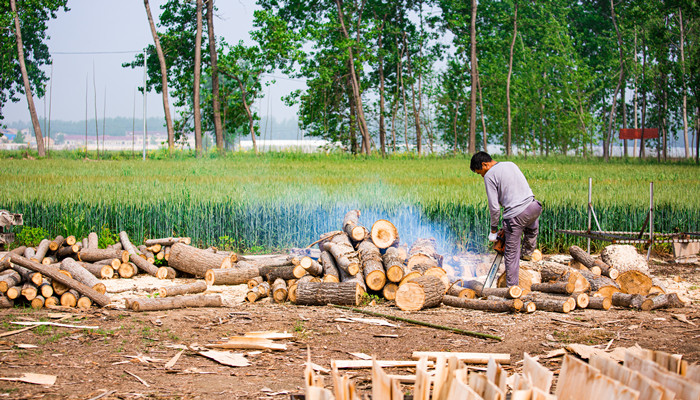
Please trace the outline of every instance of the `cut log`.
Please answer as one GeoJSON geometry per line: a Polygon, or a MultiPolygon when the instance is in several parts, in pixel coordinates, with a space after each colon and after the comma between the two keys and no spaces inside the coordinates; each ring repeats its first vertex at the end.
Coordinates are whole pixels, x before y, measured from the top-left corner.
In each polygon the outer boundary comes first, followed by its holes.
{"type": "Polygon", "coordinates": [[[472,299],[476,297],[476,293],[473,289],[465,288],[456,284],[451,285],[446,294],[452,296],[465,298],[472,299]]]}
{"type": "Polygon", "coordinates": [[[520,298],[523,292],[522,288],[517,285],[506,288],[483,288],[480,293],[480,297],[486,297],[493,296],[502,298],[515,299],[520,298]]]}
{"type": "Polygon", "coordinates": [[[246,300],[252,303],[258,300],[269,296],[270,292],[270,286],[268,282],[262,282],[261,284],[256,286],[248,291],[246,295],[246,300]]]}
{"type": "Polygon", "coordinates": [[[536,306],[537,310],[562,313],[569,313],[572,309],[571,302],[569,298],[564,299],[542,298],[537,296],[527,295],[520,300],[534,302],[536,306]]]}
{"type": "MultiPolygon", "coordinates": [[[[539,292],[530,292],[529,294],[521,298],[523,301],[534,302],[537,307],[537,302],[534,300],[541,301],[550,301],[558,303],[564,302],[568,303],[568,312],[575,309],[577,306],[576,300],[574,298],[567,296],[562,296],[554,294],[539,292]]],[[[555,311],[558,312],[563,312],[561,311],[555,311]]]]}
{"type": "MultiPolygon", "coordinates": [[[[79,264],[94,276],[99,279],[111,279],[114,275],[114,268],[111,262],[108,264],[99,264],[95,263],[79,262],[79,264]]],[[[119,263],[117,268],[121,265],[121,261],[114,259],[119,263]]],[[[104,261],[109,261],[108,259],[104,261]]]]}
{"type": "Polygon", "coordinates": [[[98,249],[99,243],[99,239],[97,233],[93,232],[90,232],[87,237],[87,245],[84,249],[98,249]]]}
{"type": "Polygon", "coordinates": [[[5,297],[6,295],[9,299],[14,300],[20,297],[22,289],[22,285],[11,286],[5,293],[5,297]]]}
{"type": "Polygon", "coordinates": [[[117,271],[120,277],[125,278],[131,278],[136,275],[138,274],[138,267],[134,264],[130,262],[126,262],[121,264],[117,271]]]}
{"type": "Polygon", "coordinates": [[[44,279],[44,280],[40,286],[39,284],[38,290],[39,292],[45,299],[51,297],[54,293],[53,287],[52,287],[50,282],[48,279],[44,279]]]}
{"type": "Polygon", "coordinates": [[[612,302],[612,305],[619,307],[636,309],[641,310],[648,310],[651,308],[652,302],[651,300],[646,298],[640,294],[630,294],[620,292],[612,294],[611,298],[612,302]]]}
{"type": "Polygon", "coordinates": [[[328,251],[321,251],[319,260],[323,268],[323,282],[340,282],[340,277],[339,272],[337,266],[333,257],[328,251]]]}
{"type": "MultiPolygon", "coordinates": [[[[259,275],[265,278],[265,280],[274,282],[277,278],[281,278],[285,280],[296,279],[294,274],[294,270],[296,266],[293,264],[287,264],[289,265],[262,267],[258,268],[259,275]]],[[[240,260],[237,264],[238,267],[241,267],[242,263],[240,260]]],[[[246,265],[245,268],[252,268],[254,267],[246,265]]]]}
{"type": "Polygon", "coordinates": [[[169,261],[169,259],[171,248],[170,246],[166,247],[165,248],[163,251],[164,253],[164,259],[167,261],[165,262],[169,261]]]}
{"type": "Polygon", "coordinates": [[[382,294],[385,299],[391,301],[395,300],[396,296],[396,293],[398,289],[398,285],[395,283],[386,283],[382,289],[382,294]]]}
{"type": "Polygon", "coordinates": [[[535,312],[537,308],[535,303],[531,301],[523,301],[523,306],[520,311],[520,312],[527,313],[531,313],[535,312]]]}
{"type": "Polygon", "coordinates": [[[264,281],[263,277],[259,276],[257,276],[252,278],[247,282],[247,285],[250,290],[264,281]]]}
{"type": "Polygon", "coordinates": [[[23,297],[27,300],[31,302],[38,294],[38,287],[31,282],[25,282],[22,287],[20,292],[23,297]]]}
{"type": "MultiPolygon", "coordinates": [[[[22,266],[14,264],[11,264],[11,268],[20,274],[22,281],[31,281],[38,285],[43,281],[43,277],[38,273],[22,266]]],[[[24,257],[30,260],[34,257],[35,253],[34,249],[30,247],[27,247],[24,253],[24,257]]]]}
{"type": "Polygon", "coordinates": [[[86,262],[93,263],[100,261],[109,260],[118,259],[122,262],[126,262],[129,261],[129,252],[124,250],[104,249],[81,249],[78,253],[78,260],[86,262]]]}
{"type": "Polygon", "coordinates": [[[470,299],[466,298],[448,295],[444,295],[442,302],[444,304],[453,307],[477,310],[497,312],[517,312],[516,306],[519,305],[522,307],[523,303],[521,299],[507,300],[504,299],[494,300],[470,299]],[[519,300],[516,305],[515,300],[519,300]]]}
{"type": "Polygon", "coordinates": [[[156,273],[156,277],[160,279],[175,279],[177,276],[177,271],[174,269],[170,267],[159,267],[156,273]]]}
{"type": "Polygon", "coordinates": [[[6,293],[10,287],[16,286],[22,281],[22,277],[18,272],[13,269],[9,269],[11,270],[6,270],[0,273],[0,293],[6,293]]]}
{"type": "Polygon", "coordinates": [[[368,289],[362,274],[350,275],[345,271],[339,268],[340,282],[354,282],[358,284],[359,284],[362,289],[365,293],[368,289]]]}
{"type": "Polygon", "coordinates": [[[397,291],[395,301],[397,306],[404,311],[417,311],[425,308],[436,307],[440,305],[445,291],[444,283],[438,277],[430,275],[425,275],[414,279],[400,286],[397,291]]]}
{"type": "Polygon", "coordinates": [[[126,232],[123,231],[119,233],[120,242],[125,250],[129,252],[129,261],[136,265],[139,270],[153,276],[157,276],[158,268],[144,259],[140,257],[137,250],[130,240],[126,232]]]}
{"type": "Polygon", "coordinates": [[[77,240],[75,236],[71,235],[71,236],[66,237],[65,241],[65,245],[70,246],[72,246],[76,244],[77,242],[77,240]]]}
{"type": "MultiPolygon", "coordinates": [[[[676,293],[669,293],[667,294],[661,294],[647,299],[652,301],[649,310],[665,308],[682,308],[687,306],[678,296],[676,293]]],[[[645,307],[641,309],[646,310],[645,307]]]]}
{"type": "Polygon", "coordinates": [[[207,285],[231,285],[246,284],[251,279],[259,275],[259,271],[258,268],[252,267],[243,267],[235,266],[237,267],[222,269],[210,269],[204,274],[207,285]]]}
{"type": "Polygon", "coordinates": [[[371,229],[371,238],[374,244],[380,249],[386,249],[395,246],[399,243],[399,233],[395,226],[389,220],[380,219],[374,223],[371,229]]]}
{"type": "Polygon", "coordinates": [[[612,301],[611,297],[595,296],[589,296],[589,302],[587,308],[592,309],[596,309],[609,310],[612,305],[612,301]]]}
{"type": "Polygon", "coordinates": [[[358,252],[362,266],[362,270],[366,285],[372,290],[378,291],[382,289],[386,282],[386,275],[379,250],[371,240],[363,240],[358,246],[358,252]]]}
{"type": "Polygon", "coordinates": [[[646,257],[638,253],[637,249],[633,245],[612,244],[605,247],[601,252],[601,260],[612,267],[616,268],[621,274],[630,270],[636,270],[649,275],[649,268],[646,257]]]}
{"type": "Polygon", "coordinates": [[[386,273],[386,277],[389,282],[399,283],[406,274],[410,271],[405,264],[406,258],[406,254],[403,250],[396,247],[388,247],[383,256],[383,262],[386,273]]]}
{"type": "Polygon", "coordinates": [[[14,300],[10,299],[5,296],[1,296],[0,294],[0,309],[5,308],[12,308],[14,305],[14,300]]]}
{"type": "Polygon", "coordinates": [[[542,263],[540,271],[542,283],[560,282],[572,282],[574,285],[573,292],[586,292],[590,290],[590,283],[583,275],[584,271],[574,269],[568,266],[554,262],[547,261],[542,263]]]}
{"type": "MultiPolygon", "coordinates": [[[[55,294],[59,297],[70,289],[70,287],[54,279],[53,278],[51,283],[55,294]]],[[[60,264],[53,264],[46,267],[54,269],[58,273],[72,279],[72,277],[69,272],[64,270],[60,270],[60,264]]]]}
{"type": "Polygon", "coordinates": [[[156,244],[147,247],[147,250],[154,254],[155,254],[159,253],[162,249],[163,246],[160,244],[156,244]]]}
{"type": "Polygon", "coordinates": [[[49,245],[49,250],[54,252],[58,250],[63,244],[65,240],[66,239],[62,236],[59,235],[55,237],[55,238],[49,245]]]}
{"type": "Polygon", "coordinates": [[[288,292],[286,283],[284,279],[278,278],[273,282],[271,287],[272,295],[273,300],[277,303],[282,303],[286,301],[288,292]]]}
{"type": "Polygon", "coordinates": [[[77,304],[78,299],[80,298],[80,294],[74,289],[70,289],[70,290],[62,294],[60,298],[60,302],[61,306],[68,307],[75,307],[77,304]]]}
{"type": "Polygon", "coordinates": [[[237,257],[237,262],[245,262],[256,266],[261,269],[279,267],[299,263],[299,257],[291,255],[274,255],[272,256],[243,256],[237,257]]]}
{"type": "Polygon", "coordinates": [[[143,258],[147,261],[152,264],[155,262],[155,255],[150,251],[149,251],[145,245],[141,245],[137,247],[141,253],[142,258],[143,258]]]}
{"type": "Polygon", "coordinates": [[[522,300],[518,298],[514,299],[508,299],[503,297],[497,296],[490,296],[486,297],[485,301],[489,301],[494,302],[501,301],[505,302],[510,305],[515,312],[519,312],[521,311],[524,304],[522,300]]]}
{"type": "Polygon", "coordinates": [[[630,294],[640,294],[646,296],[653,285],[650,277],[642,272],[635,270],[631,270],[621,273],[615,281],[619,286],[622,292],[630,294]]]}
{"type": "Polygon", "coordinates": [[[409,270],[414,270],[419,269],[423,273],[431,268],[441,268],[443,257],[436,252],[436,242],[434,238],[418,238],[413,244],[408,254],[407,266],[409,270]]]}
{"type": "Polygon", "coordinates": [[[48,252],[51,241],[47,239],[43,239],[37,247],[36,250],[35,255],[32,259],[33,261],[38,262],[42,262],[47,253],[48,252]]]}
{"type": "Polygon", "coordinates": [[[171,248],[170,258],[168,262],[169,266],[183,272],[189,273],[199,278],[205,277],[206,272],[210,270],[227,268],[231,268],[231,257],[224,255],[209,252],[181,243],[176,243],[171,248]]]}
{"type": "Polygon", "coordinates": [[[60,299],[56,296],[52,296],[45,299],[45,301],[44,306],[48,308],[55,307],[60,305],[60,299]]]}
{"type": "Polygon", "coordinates": [[[319,262],[310,257],[306,256],[300,259],[299,264],[308,274],[315,276],[323,276],[323,268],[319,262]]]}
{"type": "Polygon", "coordinates": [[[399,286],[400,286],[412,280],[421,276],[422,276],[421,272],[417,271],[411,271],[404,275],[404,276],[400,282],[399,281],[399,286]]]}
{"type": "Polygon", "coordinates": [[[652,286],[649,291],[649,295],[652,295],[663,294],[667,293],[667,289],[665,283],[661,281],[662,280],[656,277],[652,277],[652,286]]]}
{"type": "Polygon", "coordinates": [[[67,257],[61,263],[61,269],[67,271],[71,274],[72,278],[90,287],[99,293],[104,294],[106,293],[106,286],[90,272],[83,267],[76,261],[67,257]]]}
{"type": "Polygon", "coordinates": [[[124,261],[125,260],[114,258],[116,259],[107,259],[95,262],[92,264],[99,265],[108,265],[112,266],[113,269],[118,269],[122,262],[128,262],[128,258],[124,261]]]}
{"type": "Polygon", "coordinates": [[[31,307],[34,309],[40,309],[44,307],[45,302],[45,298],[41,295],[37,295],[31,301],[31,307]]]}
{"type": "Polygon", "coordinates": [[[295,303],[302,305],[325,305],[329,304],[346,305],[351,305],[355,306],[360,304],[361,298],[364,291],[357,282],[299,282],[297,285],[295,303]]]}
{"type": "Polygon", "coordinates": [[[359,224],[360,210],[350,210],[345,214],[343,222],[343,230],[353,242],[362,242],[369,233],[367,229],[359,224]]]}
{"type": "Polygon", "coordinates": [[[548,293],[553,293],[570,294],[574,292],[574,283],[570,282],[557,282],[553,283],[549,283],[531,284],[531,291],[536,291],[548,293]]]}
{"type": "Polygon", "coordinates": [[[160,297],[170,297],[180,295],[199,293],[206,291],[208,286],[205,281],[198,280],[192,283],[177,285],[168,287],[164,287],[160,288],[158,292],[160,297]]]}
{"type": "Polygon", "coordinates": [[[85,296],[81,296],[77,301],[76,307],[80,309],[85,310],[90,309],[92,305],[92,300],[85,296]]]}
{"type": "Polygon", "coordinates": [[[183,308],[206,307],[222,307],[223,303],[220,295],[213,295],[198,294],[194,295],[189,295],[161,298],[139,298],[131,301],[131,308],[135,311],[158,311],[183,308]]]}
{"type": "Polygon", "coordinates": [[[11,266],[10,262],[10,258],[12,254],[21,255],[23,255],[27,247],[25,246],[21,246],[19,247],[14,249],[10,251],[2,257],[0,257],[0,271],[4,271],[10,268],[11,266]]]}
{"type": "Polygon", "coordinates": [[[323,250],[330,252],[333,256],[336,262],[337,267],[345,271],[350,275],[356,275],[360,270],[360,264],[359,259],[347,235],[343,233],[337,234],[324,243],[322,251],[323,250]]]}
{"type": "Polygon", "coordinates": [[[586,271],[578,271],[590,284],[590,291],[592,295],[598,294],[611,296],[615,291],[620,291],[620,287],[616,282],[609,278],[605,276],[601,276],[595,275],[590,272],[586,271]]]}
{"type": "Polygon", "coordinates": [[[172,246],[177,243],[182,243],[187,245],[191,244],[191,238],[187,237],[180,237],[176,238],[171,237],[167,238],[146,239],[143,243],[147,246],[152,246],[158,244],[162,246],[172,246]]]}
{"type": "MultiPolygon", "coordinates": [[[[534,283],[540,283],[541,277],[537,282],[533,282],[533,271],[520,267],[519,270],[519,278],[518,285],[524,290],[531,290],[531,285],[534,283]]],[[[508,286],[506,280],[507,277],[505,272],[498,277],[496,285],[499,288],[503,288],[508,286]]]]}
{"type": "Polygon", "coordinates": [[[590,296],[586,293],[580,293],[576,292],[571,294],[570,297],[575,300],[576,304],[576,307],[581,308],[588,308],[588,306],[590,302],[590,296]]]}
{"type": "Polygon", "coordinates": [[[57,258],[62,260],[63,259],[68,257],[72,257],[77,258],[77,255],[82,247],[78,244],[74,244],[72,245],[67,245],[60,248],[56,253],[57,258]]]}
{"type": "Polygon", "coordinates": [[[40,273],[44,276],[51,278],[53,282],[57,282],[74,289],[93,300],[96,303],[101,306],[106,306],[110,301],[109,297],[96,291],[84,284],[66,276],[58,271],[44,265],[33,262],[23,257],[14,254],[11,258],[12,263],[18,264],[24,267],[40,273]]]}
{"type": "Polygon", "coordinates": [[[42,264],[47,265],[58,263],[58,259],[54,256],[46,256],[41,262],[42,264]]]}
{"type": "Polygon", "coordinates": [[[619,271],[613,267],[610,266],[600,259],[595,259],[589,254],[578,246],[571,246],[568,251],[574,259],[586,267],[596,275],[596,267],[600,272],[600,274],[609,277],[614,280],[618,277],[619,271]]]}

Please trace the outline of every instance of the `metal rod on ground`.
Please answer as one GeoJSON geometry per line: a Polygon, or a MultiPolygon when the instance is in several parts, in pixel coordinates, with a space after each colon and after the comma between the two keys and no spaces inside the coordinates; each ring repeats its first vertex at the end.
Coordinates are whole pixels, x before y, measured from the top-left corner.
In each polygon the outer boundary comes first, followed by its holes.
{"type": "Polygon", "coordinates": [[[331,304],[331,306],[356,312],[403,322],[449,331],[456,333],[482,338],[486,338],[500,341],[504,340],[501,337],[484,333],[474,332],[431,323],[385,314],[350,307],[331,304]]]}
{"type": "MultiPolygon", "coordinates": [[[[592,201],[592,179],[593,178],[589,177],[588,199],[588,231],[590,234],[591,226],[591,222],[592,215],[591,217],[592,201]]],[[[591,239],[587,237],[587,251],[590,255],[590,249],[591,239]]]]}
{"type": "Polygon", "coordinates": [[[647,260],[649,260],[654,241],[653,220],[653,182],[650,182],[650,202],[649,215],[650,219],[649,224],[649,246],[647,256],[647,260]]]}

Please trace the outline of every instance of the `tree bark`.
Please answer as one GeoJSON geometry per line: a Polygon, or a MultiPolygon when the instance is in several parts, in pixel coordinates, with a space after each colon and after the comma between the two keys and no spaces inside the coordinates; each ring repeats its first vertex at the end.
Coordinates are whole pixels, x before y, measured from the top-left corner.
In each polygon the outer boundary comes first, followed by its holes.
{"type": "Polygon", "coordinates": [[[573,293],[574,289],[574,284],[571,282],[564,282],[561,281],[553,283],[536,283],[531,285],[531,291],[538,291],[548,293],[554,293],[569,294],[573,293]]]}
{"type": "MultiPolygon", "coordinates": [[[[149,0],[144,0],[145,7],[159,62],[161,75],[162,97],[164,113],[166,123],[168,138],[168,148],[171,153],[174,149],[174,130],[172,118],[170,111],[168,92],[168,72],[163,51],[150,9],[149,0]]],[[[144,67],[146,64],[146,59],[144,59],[144,67]]]]}
{"type": "Polygon", "coordinates": [[[533,296],[527,296],[521,300],[535,303],[537,310],[547,311],[551,312],[568,313],[570,312],[572,308],[568,298],[565,299],[540,298],[533,296]]]}
{"type": "Polygon", "coordinates": [[[171,246],[170,258],[168,262],[169,266],[177,270],[191,274],[199,278],[203,278],[208,270],[231,268],[231,259],[229,256],[213,253],[180,243],[171,246]]]}
{"type": "Polygon", "coordinates": [[[210,295],[198,294],[196,295],[190,295],[162,298],[140,298],[131,301],[131,308],[135,311],[158,311],[183,308],[206,307],[223,307],[223,302],[220,295],[210,295]]]}
{"type": "Polygon", "coordinates": [[[404,311],[417,311],[426,308],[435,307],[439,306],[442,301],[445,291],[445,287],[443,283],[438,277],[430,275],[424,275],[401,285],[397,291],[395,301],[397,306],[404,311]]]}
{"type": "Polygon", "coordinates": [[[516,1],[514,12],[514,23],[513,38],[510,45],[508,72],[506,83],[506,107],[507,121],[506,144],[506,157],[512,155],[512,123],[510,93],[510,87],[512,72],[514,47],[517,35],[517,16],[518,4],[516,1]]]}
{"type": "Polygon", "coordinates": [[[303,305],[324,305],[328,304],[347,305],[359,305],[364,290],[355,282],[303,282],[297,285],[296,294],[296,304],[303,305]]]}
{"type": "Polygon", "coordinates": [[[499,312],[518,312],[522,307],[523,303],[520,299],[506,300],[491,300],[471,299],[449,295],[445,295],[442,300],[442,303],[449,306],[454,307],[476,310],[499,312]]]}
{"type": "Polygon", "coordinates": [[[69,272],[74,279],[90,287],[99,293],[104,294],[106,293],[106,286],[91,273],[71,258],[66,258],[61,263],[61,269],[69,272]]]}
{"type": "Polygon", "coordinates": [[[596,309],[609,310],[612,304],[612,301],[610,297],[593,296],[589,296],[589,302],[587,308],[592,309],[596,309]]]}
{"type": "Polygon", "coordinates": [[[7,270],[11,267],[10,260],[11,255],[15,254],[18,255],[23,255],[25,251],[28,248],[25,246],[21,246],[11,250],[1,258],[0,259],[0,272],[7,270]]]}
{"type": "Polygon", "coordinates": [[[163,287],[159,289],[158,293],[160,297],[169,297],[181,295],[190,294],[200,293],[206,291],[208,287],[205,281],[199,280],[191,283],[178,285],[167,287],[163,287]]]}
{"type": "Polygon", "coordinates": [[[472,154],[476,153],[476,107],[477,85],[478,78],[476,64],[477,60],[476,43],[476,27],[477,5],[477,0],[472,0],[471,3],[470,38],[471,46],[471,70],[470,117],[469,153],[472,154]]]}
{"type": "Polygon", "coordinates": [[[152,246],[158,244],[162,246],[167,247],[171,246],[177,243],[183,243],[188,245],[191,244],[191,238],[187,237],[178,237],[176,238],[170,237],[166,238],[147,239],[143,242],[147,246],[152,246]]]}
{"type": "Polygon", "coordinates": [[[371,240],[365,240],[358,245],[358,251],[362,265],[363,275],[367,286],[372,290],[378,291],[382,289],[386,282],[386,273],[382,262],[382,258],[378,248],[373,244],[371,240]]]}
{"type": "Polygon", "coordinates": [[[196,32],[194,62],[194,85],[193,83],[194,97],[193,102],[194,112],[195,146],[197,157],[201,157],[202,153],[202,132],[200,102],[200,92],[201,86],[200,82],[201,76],[201,55],[202,33],[202,12],[203,4],[202,0],[196,0],[196,32]]]}
{"type": "Polygon", "coordinates": [[[612,301],[612,305],[619,307],[636,309],[641,310],[649,310],[653,302],[642,295],[638,294],[631,294],[619,292],[613,294],[611,298],[612,301]]]}
{"type": "Polygon", "coordinates": [[[76,290],[80,293],[88,297],[101,306],[106,306],[110,301],[109,297],[96,291],[84,284],[61,273],[56,269],[33,262],[23,257],[14,254],[11,258],[12,263],[18,264],[26,268],[40,273],[44,276],[51,278],[54,281],[76,290]]]}
{"type": "Polygon", "coordinates": [[[258,268],[251,268],[231,267],[233,268],[219,269],[210,269],[206,271],[204,275],[206,283],[210,286],[215,285],[231,285],[246,284],[250,279],[260,275],[258,268]]]}
{"type": "Polygon", "coordinates": [[[350,275],[356,275],[360,270],[360,265],[358,257],[347,235],[343,233],[334,236],[329,240],[323,244],[323,250],[330,252],[335,259],[337,267],[345,271],[350,275]]]}
{"type": "Polygon", "coordinates": [[[383,256],[383,262],[386,273],[387,280],[396,283],[400,282],[404,277],[410,271],[405,264],[406,258],[405,252],[395,247],[388,247],[383,256]]]}
{"type": "Polygon", "coordinates": [[[125,262],[129,261],[130,256],[129,252],[125,250],[103,249],[83,249],[78,252],[77,256],[79,261],[87,262],[92,263],[105,260],[109,260],[118,259],[122,261],[120,262],[125,262]]]}
{"type": "Polygon", "coordinates": [[[259,275],[264,277],[267,281],[274,282],[277,278],[281,278],[285,280],[295,279],[294,270],[296,265],[292,264],[280,266],[267,266],[258,268],[259,275]]]}
{"type": "Polygon", "coordinates": [[[595,259],[583,249],[577,246],[572,246],[569,248],[569,252],[573,259],[581,263],[590,270],[597,266],[600,270],[602,275],[609,277],[614,280],[619,276],[619,271],[616,269],[611,267],[600,259],[595,259]]]}
{"type": "Polygon", "coordinates": [[[34,102],[25,61],[21,31],[20,22],[15,0],[10,0],[11,9],[14,17],[16,44],[17,44],[18,59],[23,80],[26,98],[34,131],[37,144],[38,156],[43,158],[46,154],[43,137],[34,102]]]}
{"type": "Polygon", "coordinates": [[[621,35],[618,28],[615,15],[614,5],[614,1],[610,0],[611,14],[612,21],[617,35],[620,67],[619,72],[618,82],[614,91],[612,100],[611,109],[609,115],[608,128],[604,137],[603,146],[603,157],[606,162],[609,160],[610,155],[609,145],[612,140],[612,130],[617,102],[617,95],[622,85],[624,70],[624,64],[621,35]]]}
{"type": "Polygon", "coordinates": [[[330,253],[326,251],[322,251],[320,258],[321,264],[323,268],[324,278],[323,277],[324,282],[339,282],[340,280],[339,272],[337,267],[335,261],[330,253]]]}
{"type": "Polygon", "coordinates": [[[350,210],[345,214],[343,222],[343,231],[350,237],[352,241],[356,242],[360,242],[364,240],[368,233],[367,229],[363,226],[359,225],[360,210],[350,210]]]}
{"type": "Polygon", "coordinates": [[[288,292],[287,287],[285,280],[281,278],[277,278],[273,283],[271,288],[273,300],[277,303],[282,303],[286,301],[288,292]]]}
{"type": "Polygon", "coordinates": [[[685,61],[685,48],[684,44],[685,40],[685,32],[682,11],[679,6],[679,17],[680,39],[681,74],[682,90],[682,106],[683,134],[685,154],[686,159],[690,159],[691,155],[689,145],[689,143],[687,109],[687,89],[685,61]]]}
{"type": "Polygon", "coordinates": [[[213,12],[213,6],[214,0],[207,0],[207,19],[208,35],[211,69],[212,91],[212,101],[215,135],[216,145],[219,152],[224,152],[223,134],[223,130],[221,118],[219,92],[219,77],[217,61],[216,36],[214,31],[213,12]]]}
{"type": "Polygon", "coordinates": [[[386,17],[386,13],[383,19],[381,27],[378,34],[378,47],[377,51],[378,57],[378,70],[380,86],[379,95],[379,129],[380,149],[382,157],[386,157],[386,138],[385,115],[385,88],[384,65],[384,58],[382,46],[383,33],[386,17]]]}

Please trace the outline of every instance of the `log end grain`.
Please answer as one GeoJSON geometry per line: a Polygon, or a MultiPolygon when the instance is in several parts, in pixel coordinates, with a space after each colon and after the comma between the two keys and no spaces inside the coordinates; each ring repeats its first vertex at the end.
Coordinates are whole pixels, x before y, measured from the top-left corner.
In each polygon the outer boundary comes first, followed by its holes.
{"type": "Polygon", "coordinates": [[[388,220],[380,219],[374,223],[371,229],[371,238],[373,243],[380,249],[385,249],[395,244],[399,238],[398,231],[394,225],[388,220]]]}
{"type": "Polygon", "coordinates": [[[369,273],[365,278],[365,282],[369,289],[376,291],[380,290],[385,286],[386,282],[386,277],[384,271],[375,270],[369,273]]]}
{"type": "Polygon", "coordinates": [[[404,270],[402,266],[398,265],[393,265],[386,268],[386,277],[388,281],[396,283],[400,282],[403,279],[404,275],[404,270]]]}
{"type": "Polygon", "coordinates": [[[522,309],[521,307],[521,312],[527,313],[531,313],[535,312],[537,308],[535,303],[530,301],[526,302],[524,302],[522,309]]]}

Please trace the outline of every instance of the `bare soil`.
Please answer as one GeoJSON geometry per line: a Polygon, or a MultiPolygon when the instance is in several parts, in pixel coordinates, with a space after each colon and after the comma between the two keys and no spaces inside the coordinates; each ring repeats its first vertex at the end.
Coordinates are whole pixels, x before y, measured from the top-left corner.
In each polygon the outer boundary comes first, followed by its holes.
{"type": "MultiPolygon", "coordinates": [[[[356,359],[348,353],[359,352],[387,360],[409,360],[413,351],[445,351],[510,353],[512,362],[508,369],[519,370],[524,353],[540,355],[571,343],[606,346],[612,341],[610,348],[635,346],[681,354],[691,363],[700,361],[700,267],[696,264],[674,264],[657,259],[651,266],[651,272],[671,283],[692,304],[685,308],[644,312],[614,308],[609,311],[576,310],[567,315],[539,311],[533,314],[504,314],[465,310],[444,306],[434,309],[410,313],[402,312],[389,302],[362,307],[372,311],[501,336],[502,341],[474,337],[389,320],[400,327],[381,326],[334,321],[341,317],[370,317],[350,311],[330,307],[302,307],[289,304],[228,302],[225,308],[192,309],[139,313],[119,309],[93,308],[88,311],[14,308],[0,310],[2,332],[17,329],[11,322],[49,320],[58,312],[69,316],[59,323],[100,327],[95,330],[44,326],[0,338],[0,377],[16,377],[26,372],[57,375],[55,384],[47,386],[11,381],[0,381],[0,399],[91,399],[101,395],[103,399],[285,399],[291,394],[302,393],[304,364],[308,347],[313,362],[327,368],[331,359],[356,359]],[[294,334],[285,351],[241,351],[252,365],[245,367],[226,367],[187,348],[172,369],[166,370],[163,366],[183,348],[196,343],[200,345],[257,330],[287,331],[294,334]],[[684,315],[689,322],[684,322],[674,315],[684,315]],[[393,333],[397,338],[376,336],[393,333]]],[[[370,370],[345,371],[354,377],[360,391],[368,393],[370,370]]],[[[561,357],[541,361],[554,372],[560,367],[561,357]]],[[[410,374],[408,369],[395,369],[391,373],[410,374]]]]}

